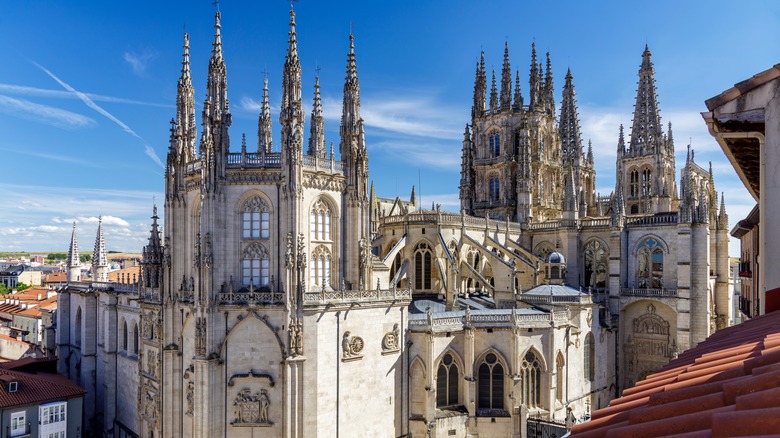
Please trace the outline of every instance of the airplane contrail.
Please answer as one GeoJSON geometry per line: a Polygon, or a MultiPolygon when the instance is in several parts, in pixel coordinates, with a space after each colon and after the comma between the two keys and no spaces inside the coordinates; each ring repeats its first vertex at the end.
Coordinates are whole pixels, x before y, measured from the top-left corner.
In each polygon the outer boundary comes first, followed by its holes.
{"type": "Polygon", "coordinates": [[[64,88],[75,95],[80,99],[88,106],[118,125],[126,132],[141,141],[145,147],[145,153],[163,169],[164,165],[152,147],[139,135],[127,125],[94,102],[90,97],[74,88],[60,79],[50,71],[34,61],[29,61],[44,72],[57,82],[64,88]]]}

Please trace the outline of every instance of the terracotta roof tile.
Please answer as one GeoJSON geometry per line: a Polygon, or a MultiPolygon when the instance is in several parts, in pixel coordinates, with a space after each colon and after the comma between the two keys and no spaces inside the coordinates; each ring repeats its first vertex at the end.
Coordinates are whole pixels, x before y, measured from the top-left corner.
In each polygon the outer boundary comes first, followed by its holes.
{"type": "Polygon", "coordinates": [[[56,374],[47,374],[43,373],[35,374],[21,372],[3,369],[0,369],[0,377],[10,378],[19,382],[18,388],[17,392],[10,392],[0,387],[0,408],[4,408],[31,404],[37,404],[83,396],[86,392],[79,386],[71,382],[63,376],[56,374]]]}
{"type": "Polygon", "coordinates": [[[648,437],[671,436],[679,438],[694,438],[728,436],[780,436],[780,312],[774,312],[717,332],[696,347],[683,353],[676,359],[624,392],[622,397],[612,401],[609,407],[595,411],[591,421],[573,426],[571,437],[579,438],[602,437],[648,437]]]}

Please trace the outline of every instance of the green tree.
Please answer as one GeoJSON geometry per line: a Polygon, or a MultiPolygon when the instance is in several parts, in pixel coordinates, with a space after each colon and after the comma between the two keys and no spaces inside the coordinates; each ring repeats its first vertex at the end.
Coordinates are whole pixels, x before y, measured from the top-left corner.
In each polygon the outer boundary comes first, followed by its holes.
{"type": "Polygon", "coordinates": [[[80,255],[80,262],[84,262],[91,261],[92,259],[92,255],[90,254],[84,254],[80,255]]]}
{"type": "Polygon", "coordinates": [[[0,284],[0,295],[6,295],[10,292],[6,285],[4,284],[0,284]]]}
{"type": "Polygon", "coordinates": [[[22,291],[31,287],[32,286],[24,283],[20,282],[16,284],[17,285],[13,288],[15,289],[19,292],[20,291],[22,291]]]}

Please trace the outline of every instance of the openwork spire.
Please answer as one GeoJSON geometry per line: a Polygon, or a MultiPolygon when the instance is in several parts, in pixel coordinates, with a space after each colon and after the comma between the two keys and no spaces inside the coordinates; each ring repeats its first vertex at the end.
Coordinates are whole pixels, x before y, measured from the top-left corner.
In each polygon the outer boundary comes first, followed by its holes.
{"type": "Polygon", "coordinates": [[[492,82],[490,94],[490,110],[495,112],[498,108],[498,95],[496,79],[496,73],[494,69],[492,72],[492,82]]]}
{"type": "Polygon", "coordinates": [[[67,265],[70,267],[75,267],[81,265],[77,239],[76,234],[76,222],[73,222],[73,226],[67,261],[67,265]]]}
{"type": "Polygon", "coordinates": [[[298,54],[295,15],[295,11],[291,8],[288,37],[288,47],[283,71],[282,98],[280,114],[280,122],[282,126],[282,154],[293,162],[297,162],[302,153],[303,143],[303,131],[304,117],[302,106],[301,68],[298,54]]]}
{"type": "Polygon", "coordinates": [[[354,34],[349,34],[349,48],[343,97],[342,113],[340,131],[341,140],[340,149],[341,157],[342,161],[349,161],[355,158],[360,149],[364,147],[360,134],[362,130],[362,120],[360,116],[360,87],[358,78],[355,52],[354,47],[354,34]]]}
{"type": "Polygon", "coordinates": [[[500,108],[502,111],[510,109],[512,102],[512,81],[508,47],[508,42],[505,42],[504,58],[503,62],[502,73],[500,97],[500,108]]]}
{"type": "Polygon", "coordinates": [[[261,111],[258,122],[258,152],[265,153],[272,153],[272,121],[270,112],[270,108],[268,92],[268,79],[264,78],[263,96],[262,98],[261,111]]]}
{"type": "Polygon", "coordinates": [[[622,157],[625,152],[624,128],[622,124],[620,124],[619,132],[619,136],[617,148],[617,153],[618,157],[622,157]]]}
{"type": "Polygon", "coordinates": [[[201,142],[201,154],[208,147],[213,147],[215,151],[214,156],[221,156],[228,152],[229,144],[228,127],[232,124],[227,91],[227,79],[226,66],[223,55],[221,33],[220,12],[215,12],[215,33],[212,54],[209,63],[206,96],[203,109],[203,130],[201,142]]]}
{"type": "Polygon", "coordinates": [[[514,108],[518,110],[523,108],[523,99],[521,89],[519,71],[516,71],[515,85],[514,98],[514,108]]]}
{"type": "Polygon", "coordinates": [[[319,77],[318,74],[315,78],[315,85],[314,98],[311,117],[308,154],[322,158],[326,158],[327,154],[324,133],[324,120],[322,110],[322,104],[320,92],[319,77]]]}
{"type": "Polygon", "coordinates": [[[92,262],[93,266],[107,266],[108,264],[106,251],[105,247],[103,231],[102,226],[102,215],[99,219],[99,222],[97,231],[95,244],[93,252],[92,262]]]}
{"type": "Polygon", "coordinates": [[[480,60],[477,64],[476,68],[474,92],[472,114],[472,120],[476,117],[481,115],[485,111],[487,87],[486,78],[486,74],[484,56],[484,51],[481,51],[480,60]]]}
{"type": "Polygon", "coordinates": [[[656,153],[663,153],[663,129],[659,112],[653,65],[651,59],[651,53],[646,45],[642,58],[642,62],[638,73],[639,79],[634,114],[630,145],[629,149],[632,155],[644,155],[656,153]]]}
{"type": "Polygon", "coordinates": [[[190,67],[189,44],[189,35],[185,32],[184,37],[182,64],[181,74],[177,86],[177,107],[174,136],[179,139],[175,149],[178,156],[181,156],[183,162],[187,162],[192,161],[195,157],[195,141],[196,137],[195,114],[194,88],[192,84],[190,67]]]}
{"type": "Polygon", "coordinates": [[[580,159],[582,154],[582,146],[576,101],[576,94],[573,83],[573,77],[569,69],[566,75],[561,107],[559,126],[559,131],[563,156],[563,162],[564,166],[572,165],[580,159]]]}
{"type": "Polygon", "coordinates": [[[551,65],[550,53],[548,51],[546,54],[546,68],[545,72],[544,93],[544,97],[545,107],[550,114],[555,114],[555,103],[554,94],[553,77],[551,65]]]}
{"type": "Polygon", "coordinates": [[[529,97],[530,95],[529,105],[531,109],[535,109],[539,103],[541,89],[539,72],[537,62],[537,58],[535,42],[532,45],[532,53],[529,77],[529,97]]]}

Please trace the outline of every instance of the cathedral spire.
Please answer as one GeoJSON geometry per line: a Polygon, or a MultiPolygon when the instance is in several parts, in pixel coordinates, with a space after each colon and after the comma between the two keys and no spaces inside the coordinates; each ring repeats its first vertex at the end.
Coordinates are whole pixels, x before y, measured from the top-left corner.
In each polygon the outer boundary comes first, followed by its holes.
{"type": "MultiPolygon", "coordinates": [[[[142,282],[145,287],[152,288],[158,288],[162,281],[162,265],[164,253],[160,230],[158,224],[157,206],[154,204],[153,209],[152,224],[147,244],[143,249],[142,254],[142,282]]],[[[206,236],[211,235],[207,232],[206,236]]]]}
{"type": "Polygon", "coordinates": [[[532,44],[532,53],[529,77],[529,90],[530,96],[529,105],[530,109],[534,109],[538,106],[540,97],[540,89],[541,91],[539,72],[537,62],[537,57],[535,43],[534,41],[532,44]]]}
{"type": "Polygon", "coordinates": [[[347,63],[340,130],[341,140],[340,150],[342,162],[348,162],[354,158],[355,153],[357,153],[357,138],[359,133],[359,129],[358,125],[363,123],[360,117],[360,87],[358,79],[355,53],[354,48],[354,35],[350,33],[349,38],[350,42],[347,63]]]}
{"type": "Polygon", "coordinates": [[[258,122],[258,152],[263,153],[272,153],[272,121],[270,112],[270,108],[268,92],[268,80],[266,76],[263,82],[264,83],[261,110],[258,122]]]}
{"type": "Polygon", "coordinates": [[[544,96],[545,106],[550,114],[555,114],[555,103],[554,94],[553,77],[551,65],[550,52],[549,54],[549,50],[546,54],[546,68],[545,73],[544,92],[544,96]]]}
{"type": "Polygon", "coordinates": [[[638,74],[639,78],[629,150],[632,155],[647,155],[662,152],[663,144],[663,133],[658,106],[653,64],[651,60],[651,53],[646,45],[642,58],[642,62],[638,74]]]}
{"type": "Polygon", "coordinates": [[[76,234],[76,223],[73,221],[73,226],[71,239],[69,248],[67,261],[68,273],[68,282],[75,282],[80,281],[81,267],[80,257],[78,249],[78,244],[76,234]]]}
{"type": "Polygon", "coordinates": [[[490,108],[491,112],[498,110],[498,96],[496,80],[496,73],[494,69],[492,72],[492,82],[490,94],[490,108]]]}
{"type": "Polygon", "coordinates": [[[203,109],[203,127],[201,153],[205,147],[213,147],[215,152],[213,155],[217,169],[222,173],[222,157],[229,152],[229,143],[228,128],[232,123],[227,92],[227,82],[226,65],[223,57],[221,33],[221,13],[216,11],[214,24],[215,32],[212,54],[209,63],[206,96],[203,109]]]}
{"type": "Polygon", "coordinates": [[[108,281],[108,263],[104,240],[102,225],[102,215],[99,220],[92,260],[93,281],[104,282],[108,281]]]}
{"type": "Polygon", "coordinates": [[[481,115],[485,111],[487,87],[486,82],[486,75],[484,57],[484,51],[481,51],[480,60],[477,64],[476,68],[474,92],[474,99],[472,111],[472,121],[476,117],[481,115]]]}
{"type": "Polygon", "coordinates": [[[561,147],[563,155],[563,162],[564,166],[578,165],[579,161],[582,157],[582,151],[583,147],[580,132],[579,119],[576,102],[576,94],[573,83],[573,77],[569,68],[566,75],[561,107],[559,126],[559,132],[561,140],[561,147]]]}
{"type": "Polygon", "coordinates": [[[288,46],[283,73],[283,89],[280,116],[280,122],[282,126],[282,155],[293,162],[297,161],[302,152],[304,116],[302,106],[301,69],[297,46],[297,38],[295,18],[295,12],[291,7],[290,14],[288,46]]]}
{"type": "Polygon", "coordinates": [[[510,62],[509,57],[508,42],[505,42],[504,58],[503,62],[501,83],[500,100],[500,107],[501,111],[509,110],[512,104],[512,82],[510,62]]]}
{"type": "Polygon", "coordinates": [[[315,87],[314,98],[311,117],[310,128],[310,133],[308,150],[308,154],[322,158],[327,158],[326,145],[324,135],[324,120],[322,112],[322,105],[320,92],[319,77],[317,74],[315,77],[315,87]]]}
{"type": "Polygon", "coordinates": [[[191,78],[189,50],[189,35],[185,32],[184,38],[182,66],[181,73],[177,86],[177,107],[175,127],[176,127],[175,137],[179,139],[176,148],[176,153],[184,163],[191,161],[195,159],[195,143],[196,137],[195,114],[194,89],[191,78]]]}
{"type": "Polygon", "coordinates": [[[728,231],[728,216],[726,212],[724,194],[722,191],[721,196],[720,208],[717,220],[717,225],[719,230],[723,230],[728,231]]]}
{"type": "Polygon", "coordinates": [[[518,110],[522,109],[523,105],[523,99],[521,91],[519,71],[516,71],[515,85],[514,98],[514,107],[518,110]]]}
{"type": "Polygon", "coordinates": [[[617,157],[621,159],[625,152],[625,150],[624,129],[623,124],[620,124],[619,132],[619,136],[617,148],[617,157]]]}

